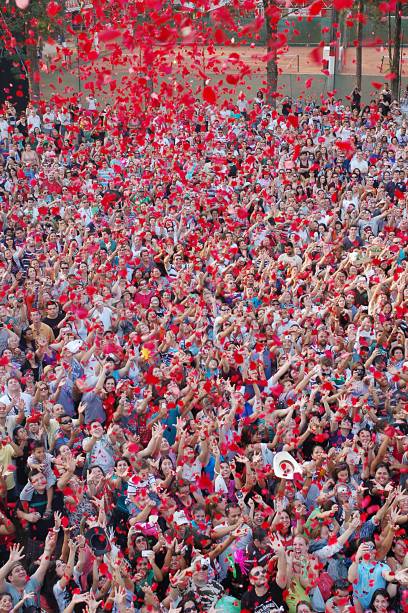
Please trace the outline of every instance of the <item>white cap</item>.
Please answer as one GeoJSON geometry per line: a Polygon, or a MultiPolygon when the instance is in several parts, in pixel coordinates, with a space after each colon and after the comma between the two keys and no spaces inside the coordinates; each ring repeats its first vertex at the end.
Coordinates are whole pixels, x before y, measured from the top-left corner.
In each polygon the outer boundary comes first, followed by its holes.
{"type": "Polygon", "coordinates": [[[284,451],[275,454],[273,461],[273,469],[276,477],[291,480],[293,479],[295,474],[302,474],[303,468],[288,452],[284,451]]]}
{"type": "Polygon", "coordinates": [[[77,353],[83,345],[83,341],[79,339],[71,341],[65,345],[65,349],[66,349],[73,354],[77,353]]]}

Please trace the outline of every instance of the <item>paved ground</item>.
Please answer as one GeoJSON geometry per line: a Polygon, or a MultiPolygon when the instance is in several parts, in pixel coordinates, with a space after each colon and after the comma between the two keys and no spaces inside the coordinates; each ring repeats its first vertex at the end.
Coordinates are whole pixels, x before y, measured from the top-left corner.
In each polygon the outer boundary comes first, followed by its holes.
{"type": "MultiPolygon", "coordinates": [[[[181,74],[184,66],[185,79],[198,83],[203,82],[203,74],[207,75],[214,83],[228,75],[247,75],[247,80],[256,82],[260,85],[265,77],[265,47],[243,47],[231,45],[224,47],[217,47],[214,54],[210,54],[207,48],[203,47],[196,51],[189,47],[168,50],[162,49],[159,72],[170,80],[181,74]]],[[[291,75],[315,75],[315,78],[322,77],[319,52],[310,47],[289,47],[279,51],[279,69],[282,76],[291,75]]],[[[112,74],[119,84],[123,77],[134,74],[140,64],[140,51],[136,49],[132,57],[129,53],[123,66],[111,65],[109,52],[102,50],[99,59],[93,64],[80,60],[80,70],[82,77],[82,85],[94,79],[95,71],[99,71],[103,68],[112,74]]],[[[73,91],[78,91],[78,68],[76,58],[76,51],[74,46],[70,61],[70,65],[55,72],[41,72],[44,95],[49,96],[53,91],[50,83],[60,92],[66,87],[73,91]]],[[[384,77],[389,71],[387,48],[370,48],[363,49],[363,74],[372,76],[374,81],[384,77]]],[[[348,48],[345,54],[344,62],[339,74],[355,75],[355,48],[348,48]]],[[[403,53],[403,75],[408,75],[408,48],[403,53]]],[[[48,54],[52,55],[53,49],[48,54]]]]}

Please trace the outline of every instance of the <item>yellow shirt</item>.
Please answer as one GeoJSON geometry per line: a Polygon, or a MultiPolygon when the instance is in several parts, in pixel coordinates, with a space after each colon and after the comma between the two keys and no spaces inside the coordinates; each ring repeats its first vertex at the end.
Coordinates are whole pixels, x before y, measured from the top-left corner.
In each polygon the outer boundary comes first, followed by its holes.
{"type": "Polygon", "coordinates": [[[50,344],[54,342],[55,338],[53,331],[51,327],[44,323],[40,322],[38,328],[34,327],[34,324],[31,325],[30,328],[33,332],[33,336],[35,341],[37,341],[39,337],[43,337],[47,339],[48,343],[50,344]]]}
{"type": "Polygon", "coordinates": [[[9,444],[4,445],[4,446],[0,444],[0,464],[3,468],[3,475],[5,479],[7,490],[11,490],[15,487],[14,470],[11,469],[15,466],[14,461],[14,452],[13,447],[9,444]]]}

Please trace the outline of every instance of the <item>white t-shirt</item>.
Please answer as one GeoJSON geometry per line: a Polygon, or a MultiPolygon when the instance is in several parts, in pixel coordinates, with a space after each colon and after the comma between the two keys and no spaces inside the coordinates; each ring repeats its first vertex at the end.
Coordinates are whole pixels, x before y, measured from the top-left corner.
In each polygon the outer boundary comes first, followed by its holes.
{"type": "Polygon", "coordinates": [[[40,128],[41,126],[41,120],[39,116],[37,115],[32,116],[30,115],[27,119],[27,121],[28,131],[31,132],[35,130],[36,128],[40,128]]]}
{"type": "Polygon", "coordinates": [[[50,113],[45,113],[43,116],[43,128],[49,130],[51,130],[54,126],[54,124],[56,117],[55,113],[52,111],[48,112],[50,113]]]}
{"type": "MultiPolygon", "coordinates": [[[[0,397],[0,403],[2,403],[11,409],[10,410],[9,415],[18,415],[18,409],[16,405],[10,396],[7,393],[0,397]]],[[[24,412],[27,417],[31,414],[32,396],[29,394],[22,392],[20,397],[23,399],[25,406],[24,412]]]]}
{"type": "Polygon", "coordinates": [[[0,119],[0,137],[1,139],[5,139],[8,138],[8,130],[9,126],[8,122],[4,119],[0,119]]]}
{"type": "Polygon", "coordinates": [[[228,488],[226,484],[225,480],[221,475],[217,475],[216,479],[215,480],[215,491],[216,493],[220,492],[224,493],[228,493],[228,488]]]}
{"type": "Polygon", "coordinates": [[[87,97],[88,109],[89,110],[96,110],[96,99],[91,97],[87,97]]]}
{"type": "Polygon", "coordinates": [[[113,313],[112,310],[107,307],[103,307],[103,311],[96,310],[92,316],[92,319],[95,320],[99,321],[102,323],[105,332],[109,331],[111,329],[111,325],[112,317],[113,313]]]}
{"type": "MultiPolygon", "coordinates": [[[[105,434],[102,438],[96,441],[91,451],[87,453],[87,457],[92,465],[99,466],[103,470],[105,474],[114,468],[115,462],[113,453],[113,449],[107,436],[105,434]]],[[[83,449],[85,443],[90,441],[92,437],[88,437],[83,440],[83,449]]]]}
{"type": "Polygon", "coordinates": [[[359,160],[355,157],[352,158],[350,165],[350,170],[353,171],[357,169],[363,174],[367,174],[368,172],[368,163],[367,161],[363,159],[359,160]]]}
{"type": "Polygon", "coordinates": [[[199,459],[197,457],[192,465],[185,463],[182,470],[182,478],[189,481],[193,481],[201,476],[202,469],[202,465],[199,459]]]}

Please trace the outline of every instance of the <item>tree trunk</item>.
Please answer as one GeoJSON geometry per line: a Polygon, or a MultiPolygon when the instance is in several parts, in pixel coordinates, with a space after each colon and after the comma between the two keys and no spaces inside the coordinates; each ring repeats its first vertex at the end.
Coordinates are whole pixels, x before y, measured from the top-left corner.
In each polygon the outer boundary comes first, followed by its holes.
{"type": "Polygon", "coordinates": [[[363,21],[362,17],[364,8],[363,0],[359,0],[358,5],[358,10],[359,18],[357,24],[357,36],[356,59],[356,85],[361,93],[362,87],[362,61],[363,39],[363,21]]]}
{"type": "Polygon", "coordinates": [[[267,56],[268,56],[266,69],[267,75],[267,95],[266,100],[274,109],[276,106],[276,96],[278,85],[277,43],[278,23],[278,9],[272,0],[264,0],[265,23],[266,27],[267,49],[267,56]]]}
{"type": "Polygon", "coordinates": [[[402,24],[401,14],[402,10],[402,2],[400,0],[396,2],[395,13],[395,19],[393,41],[389,41],[389,45],[393,44],[392,53],[392,62],[390,67],[393,77],[391,85],[391,89],[394,99],[399,100],[400,86],[401,50],[402,24]]]}
{"type": "Polygon", "coordinates": [[[31,101],[37,101],[40,97],[40,79],[39,64],[36,45],[28,44],[27,47],[27,64],[29,79],[29,95],[31,101]]]}

